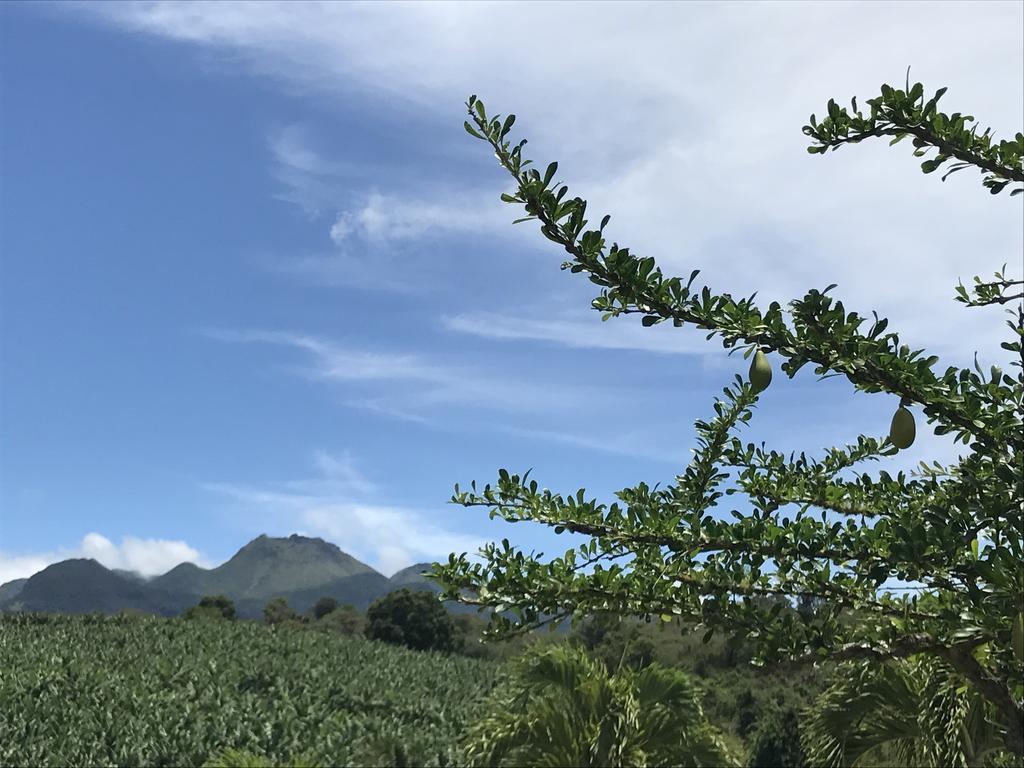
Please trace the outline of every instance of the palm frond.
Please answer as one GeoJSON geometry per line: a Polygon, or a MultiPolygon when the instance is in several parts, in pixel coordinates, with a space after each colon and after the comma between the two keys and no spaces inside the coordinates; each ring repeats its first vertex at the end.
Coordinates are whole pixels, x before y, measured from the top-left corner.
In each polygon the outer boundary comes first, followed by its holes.
{"type": "Polygon", "coordinates": [[[597,767],[602,766],[729,766],[738,764],[703,715],[698,689],[683,672],[654,665],[639,671],[624,667],[611,675],[605,666],[591,659],[581,648],[556,646],[530,653],[513,665],[508,682],[494,697],[490,714],[471,729],[463,749],[466,763],[477,766],[509,766],[516,765],[597,767]]]}
{"type": "Polygon", "coordinates": [[[804,721],[803,742],[810,763],[828,768],[879,764],[928,768],[971,768],[985,765],[1006,749],[987,703],[974,689],[964,685],[961,677],[938,659],[923,656],[885,664],[864,663],[844,666],[839,672],[838,681],[820,696],[804,721]]]}

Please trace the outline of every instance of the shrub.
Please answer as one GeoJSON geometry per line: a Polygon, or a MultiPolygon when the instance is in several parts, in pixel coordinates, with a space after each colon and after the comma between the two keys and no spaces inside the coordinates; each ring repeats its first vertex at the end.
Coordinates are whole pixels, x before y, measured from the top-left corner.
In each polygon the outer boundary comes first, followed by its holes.
{"type": "Polygon", "coordinates": [[[775,710],[762,719],[756,733],[751,747],[748,765],[754,768],[805,768],[807,761],[800,739],[797,712],[791,708],[783,712],[775,710]]]}
{"type": "Polygon", "coordinates": [[[203,618],[233,620],[237,617],[233,601],[224,595],[203,596],[197,605],[190,608],[184,613],[184,617],[189,619],[203,618]]]}
{"type": "Polygon", "coordinates": [[[280,597],[273,599],[266,604],[263,611],[264,619],[267,624],[275,625],[290,621],[295,621],[298,617],[285,598],[280,597]]]}
{"type": "Polygon", "coordinates": [[[316,627],[323,630],[334,632],[344,635],[358,635],[363,633],[365,622],[363,615],[352,605],[341,605],[325,615],[316,622],[316,627]]]}
{"type": "Polygon", "coordinates": [[[338,608],[338,603],[334,598],[328,597],[323,597],[318,600],[313,609],[313,615],[318,621],[338,608]]]}
{"type": "Polygon", "coordinates": [[[405,646],[415,650],[433,650],[448,652],[457,651],[461,644],[452,619],[434,593],[421,590],[400,589],[379,599],[370,606],[367,612],[367,624],[365,633],[368,638],[405,646]]]}

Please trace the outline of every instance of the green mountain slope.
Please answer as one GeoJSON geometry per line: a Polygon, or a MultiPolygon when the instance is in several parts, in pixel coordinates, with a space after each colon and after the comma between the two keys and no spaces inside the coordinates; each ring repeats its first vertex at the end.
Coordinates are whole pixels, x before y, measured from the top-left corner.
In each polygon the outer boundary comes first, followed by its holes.
{"type": "Polygon", "coordinates": [[[392,575],[389,580],[394,587],[402,587],[413,588],[417,587],[428,588],[434,591],[441,591],[436,583],[425,578],[424,573],[431,571],[431,563],[424,562],[415,564],[399,571],[392,575]]]}
{"type": "Polygon", "coordinates": [[[273,538],[262,535],[245,545],[228,562],[207,571],[188,562],[151,581],[150,585],[156,588],[199,595],[206,594],[225,594],[236,600],[266,600],[328,585],[352,576],[372,574],[380,576],[376,571],[342,551],[336,546],[321,539],[293,535],[287,538],[273,538]]]}
{"type": "Polygon", "coordinates": [[[437,589],[419,574],[429,566],[423,563],[401,571],[391,580],[324,540],[293,535],[286,538],[258,537],[241,548],[231,559],[214,569],[204,569],[192,563],[182,563],[161,576],[146,581],[133,572],[109,570],[93,560],[68,560],[53,565],[26,580],[1,587],[5,591],[0,598],[0,610],[64,613],[112,613],[125,609],[174,616],[206,595],[222,594],[234,600],[239,617],[258,618],[269,599],[283,596],[298,612],[306,612],[323,596],[364,610],[379,597],[399,587],[437,589]]]}
{"type": "Polygon", "coordinates": [[[110,613],[125,609],[131,609],[164,615],[174,615],[191,603],[190,596],[178,595],[154,588],[144,582],[122,576],[89,559],[73,559],[56,563],[27,579],[16,596],[4,604],[5,610],[42,611],[60,613],[86,613],[93,612],[110,613]]]}
{"type": "Polygon", "coordinates": [[[15,579],[0,585],[0,605],[15,598],[21,591],[24,585],[28,580],[26,577],[19,579],[15,579]]]}

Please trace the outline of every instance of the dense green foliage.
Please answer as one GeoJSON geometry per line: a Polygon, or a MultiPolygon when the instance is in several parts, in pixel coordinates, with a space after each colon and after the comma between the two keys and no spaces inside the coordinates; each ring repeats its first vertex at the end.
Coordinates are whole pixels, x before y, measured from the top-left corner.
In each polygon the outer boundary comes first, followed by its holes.
{"type": "Polygon", "coordinates": [[[339,607],[338,601],[330,597],[321,597],[316,603],[313,608],[313,614],[314,618],[319,620],[339,607]]]}
{"type": "Polygon", "coordinates": [[[736,765],[716,730],[708,723],[702,711],[699,690],[684,672],[652,663],[641,670],[624,667],[611,671],[579,648],[562,644],[530,652],[514,663],[507,678],[493,696],[488,714],[471,728],[465,753],[471,765],[504,766],[554,765],[583,767],[669,765],[702,766],[736,765]]]}
{"type": "MultiPolygon", "coordinates": [[[[995,280],[957,289],[957,300],[971,307],[1011,304],[1008,338],[1000,347],[1011,354],[1016,373],[955,367],[937,370],[938,357],[908,347],[882,318],[853,313],[829,294],[836,286],[812,290],[784,307],[776,301],[767,306],[695,283],[699,269],[684,278],[665,276],[651,257],[639,257],[603,236],[610,217],[587,231],[586,202],[556,180],[557,162],[540,174],[507,138],[516,118],[489,115],[475,95],[468,100],[467,132],[487,143],[517,186],[501,200],[519,206],[568,257],[562,268],[585,275],[602,290],[591,304],[605,319],[639,313],[645,327],[668,321],[719,337],[724,347],[754,355],[750,382],[738,376],[714,404],[714,417],[696,422],[697,448],[691,464],[666,488],[652,488],[644,483],[618,491],[615,504],[588,497],[584,489],[565,495],[541,488],[536,481],[501,469],[497,484],[455,491],[453,503],[485,509],[507,521],[534,521],[588,540],[545,562],[505,541],[483,548],[483,564],[457,554],[433,571],[449,598],[495,608],[494,632],[510,634],[556,620],[604,612],[681,621],[688,626],[752,639],[757,662],[867,659],[875,663],[927,654],[940,659],[982,698],[985,718],[1007,749],[1024,758],[1024,661],[1014,655],[1011,627],[1024,610],[1024,472],[1024,305],[1019,281],[997,272],[995,280]],[[816,375],[844,377],[857,392],[889,394],[897,415],[887,435],[861,436],[851,445],[824,449],[820,456],[790,455],[741,441],[735,432],[752,418],[755,405],[772,394],[769,356],[777,356],[787,377],[812,364],[816,375]],[[923,464],[916,474],[862,471],[866,462],[883,462],[913,441],[913,409],[922,412],[933,432],[964,444],[964,456],[947,465],[923,464]],[[814,612],[790,611],[777,599],[821,601],[814,612]],[[739,510],[727,502],[735,493],[746,497],[739,510]],[[888,588],[895,580],[911,587],[895,592],[888,588]]],[[[829,102],[827,120],[803,127],[816,154],[877,135],[914,136],[915,156],[934,148],[940,154],[921,168],[928,174],[950,158],[982,170],[991,193],[1023,180],[1024,133],[997,144],[965,125],[974,118],[935,110],[942,91],[925,103],[922,86],[908,83],[904,91],[885,85],[866,116],[829,102]]]]}
{"type": "Polygon", "coordinates": [[[358,638],[268,626],[256,622],[184,621],[179,619],[78,616],[3,615],[0,619],[0,765],[201,765],[228,750],[240,750],[281,764],[302,755],[323,765],[389,765],[397,753],[413,765],[432,765],[451,760],[451,751],[467,723],[480,715],[480,699],[490,692],[496,676],[496,665],[459,656],[418,653],[358,638]]]}
{"type": "Polygon", "coordinates": [[[282,624],[286,622],[296,621],[300,618],[290,606],[286,598],[280,597],[268,602],[263,611],[264,621],[268,624],[282,624]]]}
{"type": "Polygon", "coordinates": [[[814,703],[804,723],[804,740],[812,765],[833,768],[844,766],[902,766],[926,768],[965,768],[969,766],[1020,765],[1005,750],[998,728],[986,715],[986,701],[974,688],[964,685],[954,669],[935,657],[919,656],[883,664],[847,664],[838,670],[835,681],[814,703]]]}
{"type": "Polygon", "coordinates": [[[406,589],[402,588],[379,599],[367,609],[365,634],[368,638],[405,646],[415,650],[432,650],[446,652],[458,650],[461,646],[460,638],[450,615],[433,592],[406,589]]]}
{"type": "Polygon", "coordinates": [[[314,621],[310,626],[315,629],[349,635],[363,635],[366,623],[364,615],[351,605],[342,605],[314,621]]]}
{"type": "Polygon", "coordinates": [[[184,618],[191,619],[203,618],[233,620],[236,618],[236,609],[233,601],[224,595],[208,595],[201,598],[197,605],[190,608],[183,614],[184,618]]]}
{"type": "Polygon", "coordinates": [[[751,768],[807,768],[807,759],[802,745],[799,727],[800,721],[798,713],[792,709],[784,711],[774,711],[761,721],[751,746],[747,765],[751,768]]]}

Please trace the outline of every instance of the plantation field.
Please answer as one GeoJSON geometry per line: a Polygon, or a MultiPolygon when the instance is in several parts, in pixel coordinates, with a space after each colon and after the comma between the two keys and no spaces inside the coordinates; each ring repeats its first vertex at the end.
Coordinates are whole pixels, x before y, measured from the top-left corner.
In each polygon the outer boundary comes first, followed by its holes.
{"type": "Polygon", "coordinates": [[[280,764],[297,758],[325,765],[387,765],[404,759],[418,766],[452,762],[454,745],[465,724],[477,715],[482,700],[495,684],[498,666],[489,661],[408,651],[359,638],[270,627],[259,623],[133,617],[7,615],[0,617],[0,765],[202,765],[227,749],[241,749],[280,764]]]}

